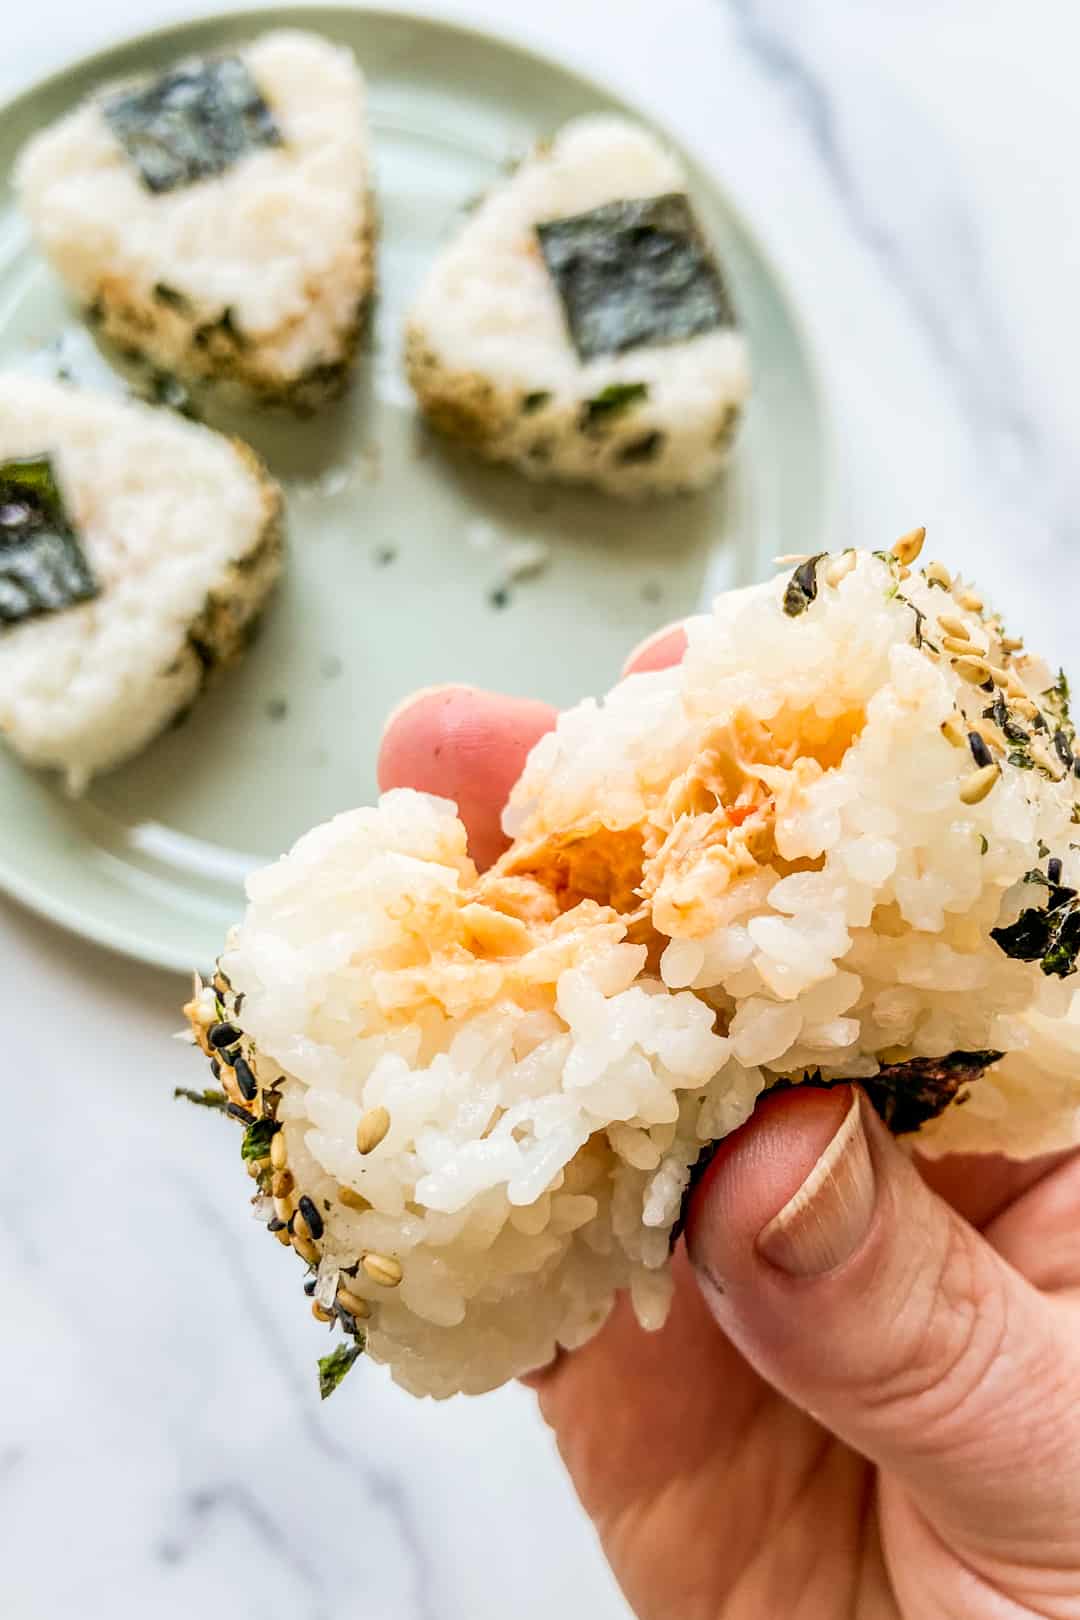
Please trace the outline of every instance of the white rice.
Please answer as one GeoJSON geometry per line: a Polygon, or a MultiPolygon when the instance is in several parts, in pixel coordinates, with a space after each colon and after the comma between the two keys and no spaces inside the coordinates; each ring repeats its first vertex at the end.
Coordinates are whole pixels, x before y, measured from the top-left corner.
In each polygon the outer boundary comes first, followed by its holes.
{"type": "Polygon", "coordinates": [[[239,51],[282,133],[282,144],[249,150],[222,174],[160,194],[150,192],[105,120],[101,102],[120,87],[112,85],[30,140],[18,159],[15,176],[20,199],[41,248],[81,303],[96,308],[110,337],[139,348],[154,363],[181,376],[229,376],[268,395],[291,395],[329,369],[340,371],[355,342],[360,312],[373,287],[372,220],[364,83],[350,51],[297,30],[276,30],[239,51]],[[197,339],[198,329],[213,327],[227,309],[244,342],[239,350],[220,337],[197,339]],[[161,301],[153,289],[162,285],[182,295],[183,307],[161,301]]]}
{"type": "Polygon", "coordinates": [[[510,463],[531,477],[592,483],[614,494],[632,496],[700,487],[715,478],[725,460],[735,422],[750,389],[746,343],[734,327],[721,328],[681,341],[581,361],[570,339],[558,292],[538,250],[536,224],[583,213],[606,203],[686,191],[688,179],[679,161],[646,130],[606,114],[574,120],[528,158],[511,178],[491,192],[431,267],[410,314],[406,355],[411,382],[433,424],[491,459],[510,463]],[[583,406],[613,384],[645,384],[649,394],[599,430],[582,426],[583,406]],[[623,459],[651,435],[661,435],[651,459],[623,459]],[[537,395],[547,396],[538,409],[524,403],[537,395]]]}
{"type": "Polygon", "coordinates": [[[81,791],[90,777],[134,755],[195,699],[206,677],[208,663],[236,656],[280,569],[280,493],[248,449],[169,412],[37,377],[11,373],[0,376],[0,460],[50,454],[66,507],[102,593],[95,599],[0,630],[0,734],[27,763],[61,770],[71,791],[81,791]]]}
{"type": "Polygon", "coordinates": [[[936,614],[962,619],[1016,702],[1024,690],[1051,715],[1050,674],[1039,660],[1001,647],[1000,625],[889,561],[865,554],[836,586],[821,563],[817,599],[797,618],[783,612],[784,579],[724,598],[691,626],[689,654],[678,669],[626,678],[603,701],[580,704],[534,749],[505,817],[515,845],[490,873],[477,877],[452,805],[403,790],[317,829],[249,884],[250,908],[223,959],[262,1085],[278,1084],[289,1170],[325,1214],[320,1267],[347,1268],[373,1250],[402,1264],[400,1288],[378,1286],[361,1269],[349,1287],[372,1303],[367,1347],[408,1390],[437,1395],[486,1389],[588,1338],[626,1287],[645,1326],[658,1326],[667,1308],[669,1237],[700,1148],[743,1122],[761,1091],[781,1078],[874,1079],[880,1065],[995,1048],[1008,1054],[918,1135],[920,1149],[1040,1153],[1080,1141],[1080,1037],[1072,984],[1008,956],[988,932],[1046,894],[1023,874],[1058,857],[1065,885],[1080,882],[1074,827],[1076,778],[1048,754],[1025,769],[991,741],[1001,772],[979,803],[963,802],[978,766],[964,737],[994,698],[960,678],[936,614]],[[377,1105],[389,1110],[389,1133],[367,1157],[356,1152],[357,1123],[377,1105]],[[340,1188],[371,1205],[359,1212],[340,1203],[340,1188]],[[917,607],[928,644],[914,645],[917,607]],[[940,729],[960,722],[956,744],[940,729]]]}

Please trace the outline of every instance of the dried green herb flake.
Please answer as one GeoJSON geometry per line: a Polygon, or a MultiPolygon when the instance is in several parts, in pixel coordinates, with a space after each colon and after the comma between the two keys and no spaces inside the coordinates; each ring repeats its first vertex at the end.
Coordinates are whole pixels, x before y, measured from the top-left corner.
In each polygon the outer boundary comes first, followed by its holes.
{"type": "Polygon", "coordinates": [[[228,1100],[223,1092],[213,1088],[209,1088],[199,1091],[183,1087],[175,1087],[173,1093],[174,1099],[184,1099],[195,1105],[225,1113],[228,1109],[228,1100]]]}
{"type": "Polygon", "coordinates": [[[245,1162],[261,1160],[269,1155],[272,1138],[281,1127],[275,1120],[263,1118],[254,1122],[245,1132],[241,1147],[241,1157],[245,1162]]]}
{"type": "Polygon", "coordinates": [[[222,173],[250,150],[282,144],[281,132],[248,69],[238,56],[226,56],[212,59],[196,58],[171,68],[157,78],[111,96],[103,105],[106,122],[137,169],[144,186],[153,193],[163,193],[222,173]]]}
{"type": "Polygon", "coordinates": [[[49,455],[43,454],[0,463],[0,624],[13,625],[35,617],[60,611],[96,597],[101,592],[66,510],[49,455]]]}
{"type": "Polygon", "coordinates": [[[604,426],[630,408],[646,400],[649,392],[648,385],[641,382],[610,384],[597,395],[587,400],[582,408],[581,425],[588,430],[604,426]]]}
{"type": "Polygon", "coordinates": [[[684,194],[672,193],[654,197],[614,201],[582,214],[539,223],[536,228],[543,258],[561,299],[571,339],[582,361],[623,352],[636,347],[668,344],[735,323],[733,308],[723,279],[684,194]]]}
{"type": "Polygon", "coordinates": [[[332,1353],[319,1359],[318,1368],[320,1397],[324,1400],[334,1392],[351,1369],[363,1351],[363,1344],[359,1342],[338,1345],[332,1353]]]}

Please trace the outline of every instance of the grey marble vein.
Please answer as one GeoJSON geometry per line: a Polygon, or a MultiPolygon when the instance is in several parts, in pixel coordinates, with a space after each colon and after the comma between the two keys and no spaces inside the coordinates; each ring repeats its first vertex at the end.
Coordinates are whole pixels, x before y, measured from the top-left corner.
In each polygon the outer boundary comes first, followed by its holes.
{"type": "MultiPolygon", "coordinates": [[[[1028,492],[1046,475],[1048,461],[1055,463],[1050,485],[1052,511],[1046,515],[1055,527],[1063,525],[1068,506],[1061,483],[1071,481],[1048,427],[1032,407],[1013,339],[988,289],[983,240],[961,184],[950,189],[946,214],[929,221],[926,234],[901,233],[889,222],[889,175],[873,188],[859,172],[851,144],[842,129],[837,104],[823,74],[796,38],[804,13],[795,16],[773,0],[720,0],[732,19],[736,39],[747,55],[787,98],[809,138],[856,235],[871,254],[925,335],[958,393],[970,424],[980,432],[984,462],[992,478],[1028,492]]],[[[929,129],[910,155],[913,168],[930,161],[937,176],[947,160],[929,129]]]]}
{"type": "Polygon", "coordinates": [[[274,1367],[288,1390],[297,1422],[315,1450],[354,1476],[370,1498],[387,1512],[407,1552],[413,1585],[413,1610],[416,1620],[438,1620],[434,1596],[434,1575],[420,1531],[401,1482],[390,1472],[363,1460],[334,1439],[311,1405],[311,1391],[316,1387],[313,1367],[309,1386],[302,1381],[294,1359],[232,1245],[223,1240],[222,1220],[198,1186],[182,1177],[188,1208],[219,1249],[239,1300],[250,1317],[274,1367]]]}
{"type": "Polygon", "coordinates": [[[169,1566],[181,1563],[193,1553],[199,1536],[214,1516],[224,1514],[242,1521],[252,1533],[267,1557],[285,1568],[316,1596],[315,1605],[308,1611],[310,1620],[329,1620],[333,1607],[318,1568],[297,1546],[284,1521],[274,1517],[257,1494],[241,1482],[230,1481],[211,1487],[203,1487],[187,1493],[183,1505],[183,1522],[174,1534],[162,1539],[157,1548],[158,1559],[169,1566]]]}

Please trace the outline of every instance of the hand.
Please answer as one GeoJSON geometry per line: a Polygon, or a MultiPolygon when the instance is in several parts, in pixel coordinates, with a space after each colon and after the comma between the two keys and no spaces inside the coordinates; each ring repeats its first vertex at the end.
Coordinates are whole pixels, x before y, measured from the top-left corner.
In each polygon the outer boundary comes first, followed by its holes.
{"type": "MultiPolygon", "coordinates": [[[[664,1330],[646,1335],[623,1299],[593,1341],[529,1379],[616,1575],[641,1620],[1018,1620],[1023,1616],[1080,1618],[1080,1157],[1020,1164],[986,1158],[917,1163],[897,1148],[856,1089],[776,1093],[719,1149],[692,1202],[686,1242],[675,1255],[676,1299],[664,1330]]],[[[425,693],[391,717],[380,757],[380,786],[413,786],[457,800],[477,863],[487,865],[504,845],[498,814],[531,746],[556,720],[548,706],[456,687],[425,693]]],[[[647,644],[632,668],[678,662],[685,640],[677,629],[647,644]]]]}

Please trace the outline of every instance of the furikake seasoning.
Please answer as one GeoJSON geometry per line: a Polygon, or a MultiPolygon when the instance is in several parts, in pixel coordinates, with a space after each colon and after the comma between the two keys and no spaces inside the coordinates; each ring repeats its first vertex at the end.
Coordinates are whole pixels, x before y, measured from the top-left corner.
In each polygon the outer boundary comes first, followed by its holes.
{"type": "Polygon", "coordinates": [[[656,197],[612,202],[578,215],[539,223],[536,228],[543,257],[560,297],[572,341],[582,361],[635,348],[671,343],[735,323],[734,311],[722,275],[708,248],[685,195],[676,193],[656,197]]]}
{"type": "Polygon", "coordinates": [[[15,624],[42,615],[56,612],[96,597],[101,592],[66,510],[49,455],[42,455],[0,462],[0,624],[15,624]]]}
{"type": "Polygon", "coordinates": [[[104,117],[138,171],[145,188],[159,194],[220,174],[252,149],[282,144],[282,133],[244,62],[237,56],[193,60],[171,68],[153,81],[112,95],[104,104],[104,117]]]}
{"type": "Polygon", "coordinates": [[[1060,859],[1050,858],[1046,876],[1036,868],[1025,874],[1024,882],[1045,888],[1045,905],[1025,908],[1011,925],[990,929],[990,936],[1004,953],[1015,960],[1038,962],[1044,975],[1066,978],[1076,971],[1080,945],[1080,901],[1075,888],[1060,885],[1062,863],[1060,859]]]}

